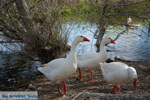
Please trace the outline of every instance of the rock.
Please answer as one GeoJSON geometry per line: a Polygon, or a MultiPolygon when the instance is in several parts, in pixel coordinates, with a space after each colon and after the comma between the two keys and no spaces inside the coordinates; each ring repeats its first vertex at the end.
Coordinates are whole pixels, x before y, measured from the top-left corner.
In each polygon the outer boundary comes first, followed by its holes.
{"type": "Polygon", "coordinates": [[[30,83],[28,87],[31,89],[35,89],[35,86],[34,85],[30,83]]]}
{"type": "Polygon", "coordinates": [[[149,72],[150,71],[150,67],[146,67],[142,65],[139,65],[138,68],[144,71],[149,72]]]}
{"type": "Polygon", "coordinates": [[[42,90],[42,87],[38,87],[37,90],[42,90]]]}

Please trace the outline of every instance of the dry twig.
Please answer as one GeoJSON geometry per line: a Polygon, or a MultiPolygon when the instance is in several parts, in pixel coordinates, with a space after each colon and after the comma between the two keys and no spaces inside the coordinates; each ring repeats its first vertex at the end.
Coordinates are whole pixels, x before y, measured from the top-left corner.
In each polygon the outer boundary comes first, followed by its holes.
{"type": "Polygon", "coordinates": [[[83,90],[83,91],[77,94],[72,100],[75,100],[77,98],[87,90],[83,90]]]}

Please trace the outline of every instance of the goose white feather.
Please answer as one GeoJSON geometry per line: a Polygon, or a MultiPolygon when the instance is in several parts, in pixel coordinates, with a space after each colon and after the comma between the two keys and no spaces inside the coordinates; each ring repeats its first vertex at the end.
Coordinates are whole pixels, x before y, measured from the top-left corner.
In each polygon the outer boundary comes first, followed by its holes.
{"type": "Polygon", "coordinates": [[[135,83],[137,78],[137,74],[136,70],[132,67],[130,67],[127,65],[123,63],[119,62],[113,62],[111,63],[100,63],[100,66],[103,76],[105,79],[106,80],[110,83],[112,83],[114,85],[120,85],[126,82],[131,81],[132,81],[135,86],[137,84],[135,83]]]}
{"type": "Polygon", "coordinates": [[[107,37],[105,37],[102,41],[101,43],[100,52],[96,53],[97,52],[93,53],[87,53],[80,55],[77,56],[78,62],[78,67],[82,69],[86,68],[87,69],[91,69],[99,67],[99,63],[101,62],[105,62],[107,59],[107,53],[105,47],[106,44],[110,43],[114,43],[114,42],[111,38],[107,37]]]}
{"type": "Polygon", "coordinates": [[[106,58],[107,60],[107,55],[105,47],[100,51],[102,52],[96,53],[91,53],[82,55],[81,58],[77,56],[78,60],[78,67],[82,69],[85,69],[83,68],[88,69],[94,69],[99,67],[99,63],[101,62],[105,62],[106,58]]]}
{"type": "MultiPolygon", "coordinates": [[[[50,61],[45,67],[41,67],[37,69],[42,73],[49,79],[52,81],[56,81],[58,83],[62,80],[63,80],[69,77],[76,71],[77,67],[77,59],[75,50],[77,45],[80,43],[78,42],[90,41],[87,38],[81,35],[80,35],[76,37],[72,44],[70,53],[68,55],[66,58],[61,58],[50,61]]],[[[60,91],[59,92],[60,94],[60,91]]]]}
{"type": "MultiPolygon", "coordinates": [[[[80,55],[77,56],[77,61],[78,59],[77,63],[78,61],[77,65],[79,69],[79,78],[81,82],[81,73],[80,69],[91,69],[89,70],[95,69],[99,67],[99,63],[101,62],[105,62],[107,59],[107,53],[105,47],[106,44],[111,43],[115,43],[114,40],[113,41],[110,37],[106,37],[102,40],[100,48],[100,52],[96,53],[87,53],[80,55]]],[[[96,80],[93,80],[93,72],[91,72],[91,82],[93,82],[96,80]]]]}

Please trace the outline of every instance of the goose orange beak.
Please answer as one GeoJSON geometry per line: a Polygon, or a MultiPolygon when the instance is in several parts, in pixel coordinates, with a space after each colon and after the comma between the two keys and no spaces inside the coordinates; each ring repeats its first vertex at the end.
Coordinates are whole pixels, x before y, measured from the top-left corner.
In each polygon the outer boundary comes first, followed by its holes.
{"type": "Polygon", "coordinates": [[[84,37],[83,36],[84,41],[86,41],[90,42],[90,40],[88,38],[84,37]]]}
{"type": "Polygon", "coordinates": [[[136,80],[133,81],[133,86],[136,87],[136,80]]]}
{"type": "Polygon", "coordinates": [[[111,43],[115,44],[115,42],[112,38],[111,41],[111,43]]]}

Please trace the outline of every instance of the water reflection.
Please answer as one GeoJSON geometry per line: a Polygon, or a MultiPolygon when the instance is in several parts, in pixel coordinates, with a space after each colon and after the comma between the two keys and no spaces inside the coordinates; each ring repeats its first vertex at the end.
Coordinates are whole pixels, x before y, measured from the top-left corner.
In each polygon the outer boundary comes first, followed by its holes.
{"type": "Polygon", "coordinates": [[[33,61],[29,59],[24,57],[21,55],[17,53],[13,54],[15,53],[10,54],[6,53],[1,53],[0,56],[0,81],[1,79],[0,84],[0,88],[1,90],[5,90],[6,87],[6,89],[10,88],[7,86],[12,86],[12,89],[16,82],[17,82],[28,80],[35,78],[36,74],[37,76],[38,70],[37,72],[37,67],[41,66],[41,63],[38,61],[33,61]],[[27,60],[24,60],[25,59],[27,60]]]}

